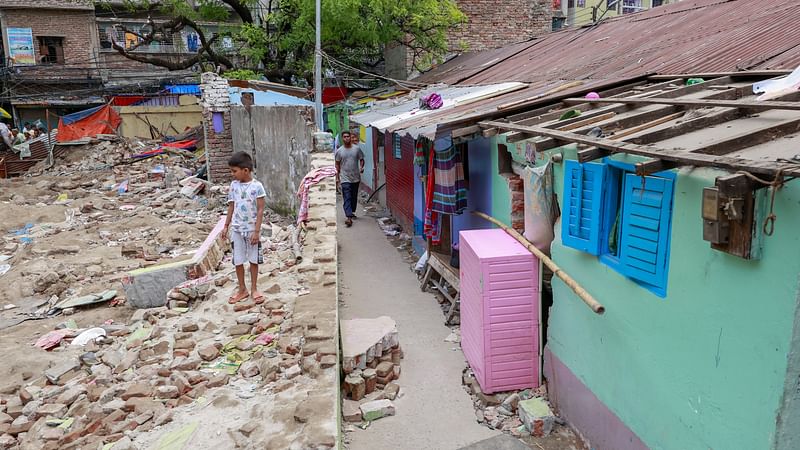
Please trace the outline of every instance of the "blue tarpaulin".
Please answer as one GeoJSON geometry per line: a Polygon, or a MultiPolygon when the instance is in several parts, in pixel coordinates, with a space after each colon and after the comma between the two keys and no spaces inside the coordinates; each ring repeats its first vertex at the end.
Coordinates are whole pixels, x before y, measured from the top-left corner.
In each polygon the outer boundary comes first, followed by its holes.
{"type": "Polygon", "coordinates": [[[96,107],[73,113],[61,117],[61,119],[65,125],[69,125],[85,118],[105,107],[105,105],[101,105],[96,107]]]}
{"type": "Polygon", "coordinates": [[[172,85],[166,86],[166,89],[169,93],[174,94],[201,95],[200,86],[197,84],[187,84],[185,85],[172,85]]]}

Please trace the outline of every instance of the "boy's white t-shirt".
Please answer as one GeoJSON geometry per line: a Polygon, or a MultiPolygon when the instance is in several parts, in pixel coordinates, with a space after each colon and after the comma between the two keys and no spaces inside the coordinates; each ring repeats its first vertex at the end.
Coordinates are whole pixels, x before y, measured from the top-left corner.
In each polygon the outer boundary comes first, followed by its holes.
{"type": "Polygon", "coordinates": [[[265,197],[266,193],[264,187],[259,181],[253,180],[245,183],[234,180],[231,184],[228,196],[228,203],[234,202],[234,210],[231,225],[231,230],[242,233],[254,232],[257,219],[258,210],[257,205],[257,199],[265,197]]]}

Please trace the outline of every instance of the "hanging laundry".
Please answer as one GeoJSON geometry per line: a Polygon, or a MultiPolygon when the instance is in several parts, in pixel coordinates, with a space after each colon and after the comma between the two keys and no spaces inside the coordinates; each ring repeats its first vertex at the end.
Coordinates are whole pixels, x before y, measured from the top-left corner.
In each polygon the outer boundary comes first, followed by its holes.
{"type": "Polygon", "coordinates": [[[416,145],[415,154],[413,163],[417,166],[425,166],[425,154],[423,145],[421,141],[418,141],[416,145]]]}
{"type": "Polygon", "coordinates": [[[554,224],[558,214],[558,207],[554,199],[553,176],[552,163],[537,167],[525,167],[523,178],[525,208],[524,223],[524,237],[545,253],[550,255],[550,247],[554,237],[554,224]]]}
{"type": "Polygon", "coordinates": [[[425,199],[426,203],[425,212],[425,216],[423,232],[426,237],[430,238],[433,245],[439,245],[441,241],[441,215],[437,212],[433,210],[433,201],[435,186],[434,151],[430,151],[429,154],[430,161],[428,167],[428,173],[425,199]]]}
{"type": "Polygon", "coordinates": [[[463,166],[460,153],[454,145],[445,150],[432,152],[434,156],[432,164],[434,171],[435,184],[433,198],[432,210],[438,212],[446,214],[459,214],[467,208],[467,192],[463,166]]]}

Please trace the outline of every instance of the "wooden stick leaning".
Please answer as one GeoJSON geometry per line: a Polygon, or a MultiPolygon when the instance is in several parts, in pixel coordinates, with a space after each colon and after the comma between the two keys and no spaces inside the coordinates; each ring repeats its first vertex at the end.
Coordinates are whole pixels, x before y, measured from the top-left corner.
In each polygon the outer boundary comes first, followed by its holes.
{"type": "Polygon", "coordinates": [[[601,304],[587,291],[565,272],[551,259],[543,252],[537,248],[523,236],[515,230],[496,219],[484,213],[477,211],[472,211],[472,213],[498,226],[518,241],[537,257],[548,267],[552,270],[554,275],[561,279],[585,304],[597,314],[602,315],[605,311],[605,307],[601,304]]]}

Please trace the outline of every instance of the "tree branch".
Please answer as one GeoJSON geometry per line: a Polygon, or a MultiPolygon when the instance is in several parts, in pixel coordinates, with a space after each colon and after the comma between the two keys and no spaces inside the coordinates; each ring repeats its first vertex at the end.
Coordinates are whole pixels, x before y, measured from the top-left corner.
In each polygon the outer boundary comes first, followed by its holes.
{"type": "Polygon", "coordinates": [[[133,34],[142,39],[129,49],[120,45],[112,38],[112,47],[119,53],[129,59],[162,67],[172,70],[180,70],[187,69],[204,60],[203,54],[207,54],[207,59],[227,68],[232,68],[233,64],[228,58],[217,54],[212,47],[220,35],[213,36],[210,40],[206,38],[205,34],[195,22],[185,17],[179,17],[157,25],[152,19],[148,19],[151,29],[148,33],[144,34],[131,30],[123,25],[119,25],[124,32],[133,34]],[[182,30],[187,26],[193,29],[198,35],[201,45],[196,55],[177,61],[159,57],[133,53],[136,49],[156,41],[156,35],[160,32],[173,34],[182,30]]]}

